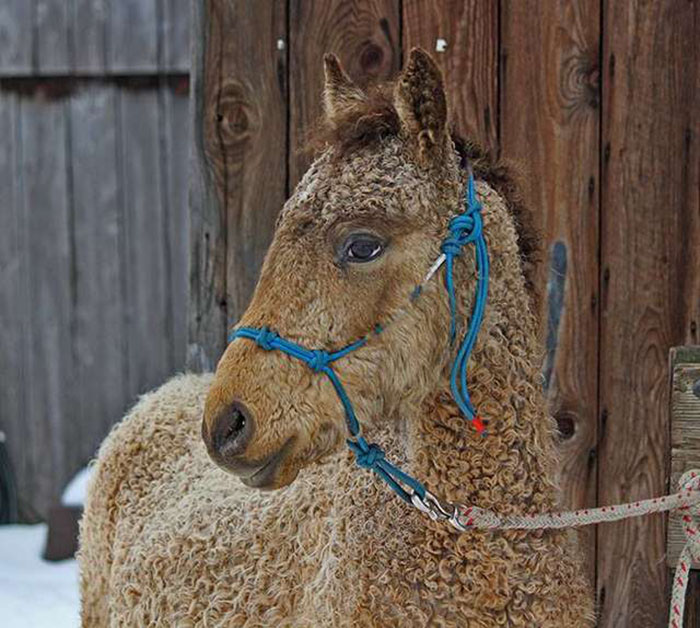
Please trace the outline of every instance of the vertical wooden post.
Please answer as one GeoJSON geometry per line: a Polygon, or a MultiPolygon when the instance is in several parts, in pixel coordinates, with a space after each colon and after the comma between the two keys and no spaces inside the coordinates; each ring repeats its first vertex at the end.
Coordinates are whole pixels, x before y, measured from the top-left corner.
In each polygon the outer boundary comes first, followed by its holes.
{"type": "MultiPolygon", "coordinates": [[[[664,493],[668,487],[669,459],[669,432],[667,351],[675,344],[697,341],[697,321],[700,314],[700,287],[697,270],[700,259],[700,158],[697,147],[700,128],[700,48],[698,44],[699,4],[684,2],[647,3],[608,2],[603,6],[603,37],[601,302],[599,500],[601,504],[622,502],[664,493]]],[[[647,517],[598,527],[598,600],[602,626],[656,626],[665,624],[668,609],[665,517],[647,517]]]]}
{"type": "MultiPolygon", "coordinates": [[[[543,339],[547,340],[546,380],[550,410],[559,425],[563,499],[566,507],[579,508],[595,504],[597,460],[598,328],[599,150],[599,72],[600,18],[597,0],[545,4],[504,0],[501,5],[501,154],[522,164],[529,183],[526,193],[544,237],[545,248],[537,284],[543,294],[541,315],[543,339]]],[[[595,573],[595,531],[587,530],[580,533],[586,544],[591,581],[595,573]]]]}
{"type": "Polygon", "coordinates": [[[191,192],[191,244],[188,367],[195,369],[213,369],[225,346],[226,327],[243,313],[257,279],[257,273],[273,233],[275,219],[286,197],[287,181],[287,54],[288,47],[286,2],[281,0],[259,3],[208,0],[194,3],[192,87],[193,154],[191,192]]]}
{"type": "MultiPolygon", "coordinates": [[[[700,468],[700,346],[685,346],[673,348],[670,353],[671,456],[671,491],[677,490],[679,478],[687,471],[700,468]]],[[[669,516],[666,558],[668,567],[673,570],[686,540],[683,530],[683,523],[678,513],[673,513],[669,516]]],[[[700,564],[694,563],[689,585],[684,626],[700,626],[700,564]]]]}

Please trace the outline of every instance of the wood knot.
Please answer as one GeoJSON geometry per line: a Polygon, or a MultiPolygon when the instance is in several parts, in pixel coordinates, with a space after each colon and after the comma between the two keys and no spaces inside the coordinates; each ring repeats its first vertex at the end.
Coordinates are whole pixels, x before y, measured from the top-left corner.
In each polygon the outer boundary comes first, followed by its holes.
{"type": "Polygon", "coordinates": [[[599,70],[584,53],[572,55],[564,60],[560,68],[559,79],[559,96],[563,108],[572,114],[583,107],[597,108],[599,106],[600,76],[599,70]]]}
{"type": "Polygon", "coordinates": [[[561,411],[555,414],[555,419],[560,440],[565,441],[573,438],[576,433],[577,423],[576,417],[571,413],[567,411],[561,411]]]}
{"type": "Polygon", "coordinates": [[[385,53],[381,46],[374,42],[370,41],[364,43],[359,55],[359,63],[362,73],[373,77],[377,77],[381,74],[385,53]]]}
{"type": "Polygon", "coordinates": [[[231,82],[223,85],[216,99],[215,119],[219,137],[224,149],[238,146],[245,143],[258,133],[260,126],[260,117],[258,109],[249,87],[239,82],[231,82]]]}

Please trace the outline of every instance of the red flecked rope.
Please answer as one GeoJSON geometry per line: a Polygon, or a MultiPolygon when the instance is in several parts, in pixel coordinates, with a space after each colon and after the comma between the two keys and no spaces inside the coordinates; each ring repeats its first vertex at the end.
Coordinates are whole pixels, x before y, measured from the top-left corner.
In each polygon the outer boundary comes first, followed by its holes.
{"type": "Polygon", "coordinates": [[[529,515],[512,515],[502,516],[481,508],[463,505],[456,505],[456,523],[464,529],[472,528],[489,529],[552,529],[583,526],[598,523],[615,521],[648,514],[670,511],[677,511],[681,516],[686,542],[678,561],[674,575],[668,628],[682,628],[686,593],[690,569],[693,560],[700,561],[700,470],[692,470],[685,473],[680,479],[678,492],[671,495],[618,505],[566,512],[529,515]]]}

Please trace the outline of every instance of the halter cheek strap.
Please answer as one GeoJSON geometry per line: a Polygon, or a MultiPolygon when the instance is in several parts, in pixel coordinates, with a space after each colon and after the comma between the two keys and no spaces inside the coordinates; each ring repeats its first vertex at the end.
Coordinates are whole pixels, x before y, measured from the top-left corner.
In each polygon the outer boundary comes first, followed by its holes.
{"type": "MultiPolygon", "coordinates": [[[[445,264],[445,282],[450,305],[450,342],[454,343],[457,330],[457,302],[454,283],[454,261],[462,252],[465,245],[474,243],[477,275],[477,284],[472,314],[466,333],[460,344],[451,369],[450,382],[452,394],[460,410],[480,433],[484,433],[484,421],[477,415],[470,398],[466,379],[468,362],[481,326],[488,295],[489,271],[489,259],[482,227],[481,205],[476,196],[474,180],[470,172],[465,193],[465,211],[451,219],[449,226],[449,234],[442,243],[441,254],[432,266],[422,282],[415,287],[410,296],[409,304],[419,297],[425,284],[435,275],[441,265],[445,264]]],[[[387,460],[381,447],[364,439],[352,403],[331,364],[367,344],[371,337],[381,334],[387,328],[378,323],[373,330],[360,339],[337,351],[311,350],[282,337],[267,327],[258,328],[242,327],[232,330],[229,335],[229,343],[240,337],[254,341],[264,351],[280,351],[304,363],[315,372],[325,374],[332,384],[343,407],[349,436],[346,442],[355,455],[358,466],[372,470],[381,478],[405,501],[432,515],[443,511],[440,502],[418,481],[387,460]]],[[[398,318],[395,314],[389,323],[398,318]]]]}

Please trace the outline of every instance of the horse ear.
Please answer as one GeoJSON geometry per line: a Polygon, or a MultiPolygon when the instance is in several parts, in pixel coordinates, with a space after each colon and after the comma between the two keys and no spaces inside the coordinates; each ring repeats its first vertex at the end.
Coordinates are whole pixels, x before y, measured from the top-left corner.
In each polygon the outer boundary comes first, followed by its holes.
{"type": "Polygon", "coordinates": [[[324,98],[324,108],[327,119],[332,122],[336,119],[345,111],[365,98],[363,91],[354,84],[344,71],[336,55],[328,53],[324,57],[324,71],[325,75],[324,98]]]}
{"type": "Polygon", "coordinates": [[[420,48],[413,48],[410,53],[407,65],[401,74],[394,88],[394,105],[401,121],[402,128],[407,137],[416,139],[420,155],[425,155],[440,150],[447,144],[447,106],[442,73],[430,55],[420,48]]]}

